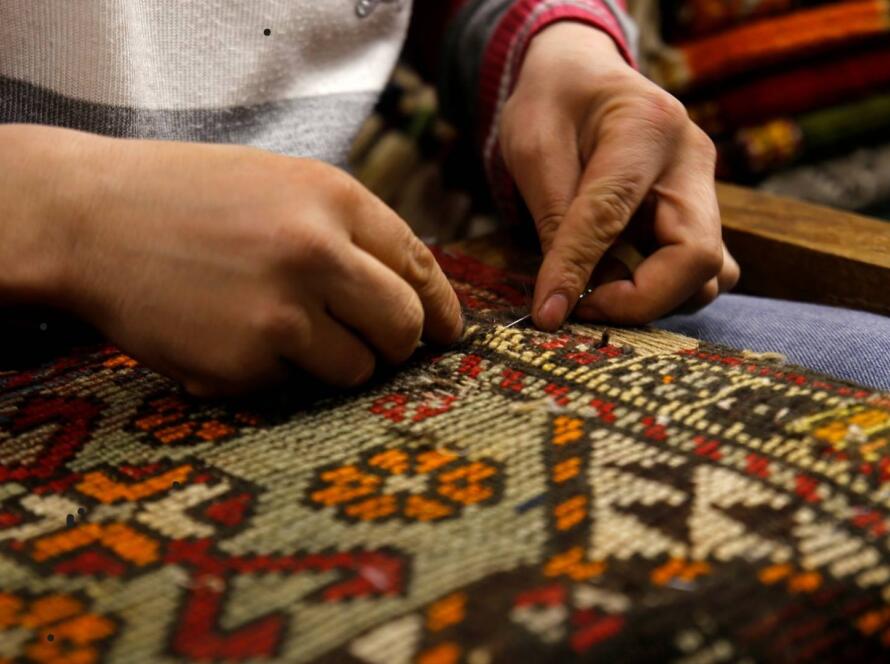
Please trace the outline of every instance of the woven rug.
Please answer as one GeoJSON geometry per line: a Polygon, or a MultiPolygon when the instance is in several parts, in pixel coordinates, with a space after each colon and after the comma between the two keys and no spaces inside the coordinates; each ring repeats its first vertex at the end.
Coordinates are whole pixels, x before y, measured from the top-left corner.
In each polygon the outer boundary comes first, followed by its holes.
{"type": "Polygon", "coordinates": [[[890,134],[890,94],[880,93],[859,100],[813,111],[793,117],[780,117],[759,125],[751,126],[736,131],[731,139],[717,142],[721,171],[717,176],[742,177],[776,170],[803,161],[809,162],[849,152],[849,146],[861,143],[868,139],[881,144],[890,134]]]}
{"type": "Polygon", "coordinates": [[[84,351],[31,370],[0,375],[0,662],[70,662],[311,661],[444,664],[588,659],[691,662],[820,660],[885,661],[890,639],[890,556],[888,552],[890,398],[886,395],[667,333],[571,326],[556,335],[502,324],[524,300],[522,283],[466,258],[439,255],[462,297],[470,324],[465,342],[448,352],[422,350],[411,365],[352,395],[308,394],[295,389],[243,403],[209,404],[190,401],[171,383],[109,347],[84,351]]]}
{"type": "Polygon", "coordinates": [[[796,8],[825,2],[825,0],[729,0],[715,2],[708,0],[671,0],[661,3],[665,30],[673,40],[695,37],[715,33],[738,24],[765,17],[789,12],[796,8]]]}
{"type": "Polygon", "coordinates": [[[756,70],[774,63],[792,60],[851,44],[877,38],[890,30],[890,4],[885,0],[848,0],[844,2],[833,2],[761,21],[752,21],[723,32],[679,44],[673,52],[666,52],[655,72],[661,84],[673,91],[683,91],[733,75],[756,70]]]}
{"type": "Polygon", "coordinates": [[[692,119],[704,129],[714,135],[731,132],[739,128],[759,124],[775,118],[799,114],[851,102],[890,86],[890,45],[880,44],[828,55],[806,64],[776,69],[735,84],[730,84],[708,92],[704,97],[690,99],[688,106],[692,119]]]}

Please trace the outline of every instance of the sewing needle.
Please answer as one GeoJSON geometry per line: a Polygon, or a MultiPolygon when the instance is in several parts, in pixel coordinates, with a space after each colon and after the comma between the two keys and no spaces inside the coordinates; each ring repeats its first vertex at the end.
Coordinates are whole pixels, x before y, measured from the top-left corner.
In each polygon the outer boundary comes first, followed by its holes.
{"type": "Polygon", "coordinates": [[[531,318],[531,314],[528,314],[524,316],[509,324],[503,327],[505,328],[502,329],[508,329],[522,322],[531,318]]]}
{"type": "MultiPolygon", "coordinates": [[[[514,327],[514,326],[531,318],[531,312],[505,326],[503,329],[508,329],[514,327]]],[[[593,287],[589,287],[580,295],[577,301],[575,307],[578,304],[591,293],[594,289],[593,287]]]]}

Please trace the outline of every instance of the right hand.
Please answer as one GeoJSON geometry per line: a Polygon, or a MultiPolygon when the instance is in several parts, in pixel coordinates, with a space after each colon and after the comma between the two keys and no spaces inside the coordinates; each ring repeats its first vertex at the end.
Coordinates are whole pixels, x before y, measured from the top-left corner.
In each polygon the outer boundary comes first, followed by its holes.
{"type": "Polygon", "coordinates": [[[143,363],[179,381],[195,396],[223,396],[253,390],[285,379],[294,366],[338,387],[356,386],[371,377],[377,356],[395,365],[408,359],[422,338],[441,345],[455,341],[463,331],[459,301],[431,253],[394,212],[342,170],[314,160],[289,158],[246,147],[100,138],[76,132],[66,132],[79,143],[77,173],[69,182],[89,192],[73,224],[67,224],[68,255],[60,303],[98,327],[106,336],[143,363]]]}

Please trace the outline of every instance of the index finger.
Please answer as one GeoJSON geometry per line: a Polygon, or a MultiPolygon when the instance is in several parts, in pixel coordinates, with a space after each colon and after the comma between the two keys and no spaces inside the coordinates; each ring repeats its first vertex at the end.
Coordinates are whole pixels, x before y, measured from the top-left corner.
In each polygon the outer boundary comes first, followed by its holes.
{"type": "Polygon", "coordinates": [[[654,188],[657,198],[654,230],[660,248],[644,260],[633,273],[632,280],[623,280],[605,284],[597,288],[579,309],[579,315],[607,319],[618,323],[633,324],[647,323],[671,311],[684,303],[720,272],[724,261],[724,253],[720,229],[720,215],[713,178],[713,158],[707,148],[700,148],[697,142],[704,142],[697,132],[692,132],[691,144],[682,146],[675,160],[654,188]]]}
{"type": "Polygon", "coordinates": [[[437,344],[449,344],[457,340],[463,332],[463,321],[458,298],[432,253],[401,218],[378,198],[368,191],[371,204],[365,201],[367,213],[358,218],[350,232],[354,244],[368,253],[392,270],[412,287],[420,299],[424,312],[424,339],[437,344]]]}
{"type": "Polygon", "coordinates": [[[577,195],[545,256],[537,278],[533,309],[534,322],[542,329],[553,330],[559,327],[571,311],[571,307],[585,288],[595,267],[620,234],[664,168],[668,150],[654,149],[652,143],[644,139],[628,144],[625,132],[613,131],[603,137],[586,168],[577,195]]]}

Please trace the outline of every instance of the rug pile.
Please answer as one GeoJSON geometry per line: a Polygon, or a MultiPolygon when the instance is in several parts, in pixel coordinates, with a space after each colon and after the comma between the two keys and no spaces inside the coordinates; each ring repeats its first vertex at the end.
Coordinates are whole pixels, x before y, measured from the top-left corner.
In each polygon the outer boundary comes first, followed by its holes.
{"type": "Polygon", "coordinates": [[[410,366],[353,395],[314,395],[294,390],[240,404],[204,404],[187,399],[175,385],[108,347],[79,352],[35,369],[0,375],[0,662],[341,662],[438,664],[603,659],[609,661],[675,660],[689,662],[818,660],[885,661],[890,639],[890,396],[668,333],[572,325],[556,335],[504,324],[524,299],[522,284],[469,258],[439,254],[460,293],[470,324],[463,344],[446,352],[423,349],[410,366]]]}

